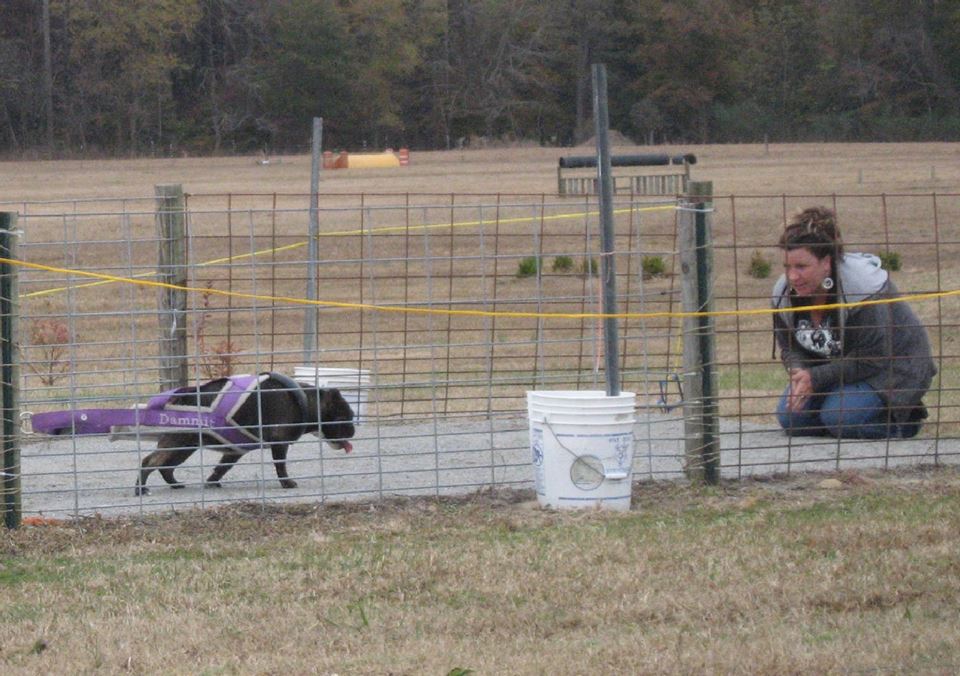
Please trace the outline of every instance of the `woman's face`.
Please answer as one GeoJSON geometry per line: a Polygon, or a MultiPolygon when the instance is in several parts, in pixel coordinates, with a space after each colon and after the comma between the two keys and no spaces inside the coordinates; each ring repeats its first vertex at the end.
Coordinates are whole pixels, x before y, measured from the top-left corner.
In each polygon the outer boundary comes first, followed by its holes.
{"type": "Polygon", "coordinates": [[[831,256],[828,255],[819,260],[809,249],[800,248],[784,251],[784,267],[787,281],[796,294],[802,296],[813,296],[823,292],[820,284],[831,274],[831,256]]]}

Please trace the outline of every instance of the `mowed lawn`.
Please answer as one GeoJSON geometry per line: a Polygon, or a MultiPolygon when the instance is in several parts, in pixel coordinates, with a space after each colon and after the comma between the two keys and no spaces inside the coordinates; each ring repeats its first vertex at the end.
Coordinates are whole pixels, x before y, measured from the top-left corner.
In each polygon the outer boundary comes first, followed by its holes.
{"type": "Polygon", "coordinates": [[[637,485],[632,512],[559,512],[539,510],[528,492],[481,493],[458,499],[413,499],[366,505],[278,508],[250,505],[132,520],[91,519],[5,531],[0,542],[0,671],[6,674],[128,673],[241,674],[474,674],[727,673],[774,674],[874,673],[945,674],[960,671],[960,472],[946,469],[890,473],[813,475],[700,489],[666,483],[637,485]]]}
{"type": "MultiPolygon", "coordinates": [[[[668,483],[638,484],[630,513],[542,511],[529,492],[486,492],[455,499],[276,508],[257,504],[133,519],[83,519],[3,531],[0,543],[0,673],[362,674],[819,673],[955,673],[960,671],[960,472],[945,470],[801,476],[700,488],[668,483]]],[[[700,160],[693,177],[713,181],[716,194],[860,195],[960,193],[957,144],[799,144],[617,149],[626,152],[695,152],[700,160]]],[[[0,209],[17,210],[17,201],[94,197],[151,197],[158,183],[182,183],[189,193],[308,192],[310,159],[297,155],[259,166],[252,158],[226,158],[0,163],[0,209]]],[[[322,189],[333,192],[537,193],[555,191],[557,156],[593,152],[578,150],[511,149],[413,154],[410,168],[324,174],[322,189]]],[[[764,208],[755,217],[739,210],[743,241],[767,242],[781,214],[764,208]]],[[[857,215],[849,205],[843,213],[853,222],[857,215]]]]}

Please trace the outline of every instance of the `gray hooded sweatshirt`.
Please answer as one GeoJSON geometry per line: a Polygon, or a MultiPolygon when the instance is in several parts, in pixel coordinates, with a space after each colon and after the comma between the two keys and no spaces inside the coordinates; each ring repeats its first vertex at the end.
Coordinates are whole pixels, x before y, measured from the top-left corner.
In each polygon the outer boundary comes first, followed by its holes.
{"type": "MultiPolygon", "coordinates": [[[[774,315],[774,335],[785,367],[809,369],[814,392],[826,393],[851,383],[866,382],[878,393],[890,409],[892,421],[899,423],[918,420],[927,416],[922,401],[936,371],[926,330],[907,302],[897,302],[842,308],[830,312],[835,352],[829,356],[804,347],[796,329],[802,328],[803,313],[779,312],[774,315]]],[[[848,303],[897,297],[899,293],[879,259],[871,254],[847,253],[837,266],[836,303],[848,303]]],[[[790,290],[784,274],[773,287],[772,307],[779,310],[792,307],[797,297],[790,290]]]]}

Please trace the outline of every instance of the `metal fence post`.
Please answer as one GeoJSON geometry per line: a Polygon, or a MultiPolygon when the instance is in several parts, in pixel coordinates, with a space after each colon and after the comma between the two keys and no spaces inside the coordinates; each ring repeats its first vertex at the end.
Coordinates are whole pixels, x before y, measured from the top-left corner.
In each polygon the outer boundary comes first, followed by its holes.
{"type": "Polygon", "coordinates": [[[182,186],[178,184],[155,185],[156,205],[156,220],[159,244],[158,261],[158,281],[181,288],[161,288],[159,303],[159,326],[160,330],[159,365],[161,389],[170,389],[187,385],[188,375],[186,317],[187,293],[183,288],[187,281],[187,249],[185,200],[182,186]]]}
{"type": "Polygon", "coordinates": [[[3,469],[2,473],[4,522],[7,529],[20,527],[22,514],[20,473],[19,399],[20,377],[18,340],[19,310],[19,271],[11,261],[17,260],[17,212],[0,212],[0,257],[6,260],[0,261],[0,351],[2,355],[2,373],[0,377],[0,390],[2,394],[3,469]]]}
{"type": "MultiPolygon", "coordinates": [[[[719,480],[718,388],[715,370],[716,354],[714,317],[710,316],[684,317],[683,329],[685,472],[691,480],[714,484],[719,480]]],[[[682,200],[679,224],[679,243],[682,279],[682,300],[684,312],[711,312],[714,307],[712,295],[713,281],[712,220],[712,182],[690,182],[688,195],[682,200]]]]}
{"type": "MultiPolygon", "coordinates": [[[[322,118],[314,117],[312,129],[312,156],[308,237],[307,283],[306,298],[310,301],[316,301],[318,296],[317,284],[319,249],[319,216],[318,212],[319,184],[322,162],[322,118]]],[[[317,366],[318,356],[318,307],[312,303],[305,306],[304,316],[303,361],[305,365],[317,366]]]]}
{"type": "MultiPolygon", "coordinates": [[[[616,304],[615,228],[614,224],[613,195],[608,132],[609,128],[606,69],[604,64],[594,64],[592,73],[594,93],[594,111],[597,141],[597,160],[602,254],[600,267],[603,283],[602,310],[605,315],[616,314],[616,304]]],[[[612,397],[621,395],[619,359],[618,319],[606,316],[604,323],[606,394],[612,397]]]]}

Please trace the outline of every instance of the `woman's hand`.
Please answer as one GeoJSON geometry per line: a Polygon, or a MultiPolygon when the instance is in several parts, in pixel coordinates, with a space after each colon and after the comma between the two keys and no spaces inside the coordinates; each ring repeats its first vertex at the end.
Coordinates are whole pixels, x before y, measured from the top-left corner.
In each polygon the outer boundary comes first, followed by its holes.
{"type": "Polygon", "coordinates": [[[809,370],[805,369],[794,368],[789,370],[790,378],[790,393],[788,401],[788,409],[792,412],[799,412],[805,407],[810,397],[813,393],[812,383],[809,370]]]}

